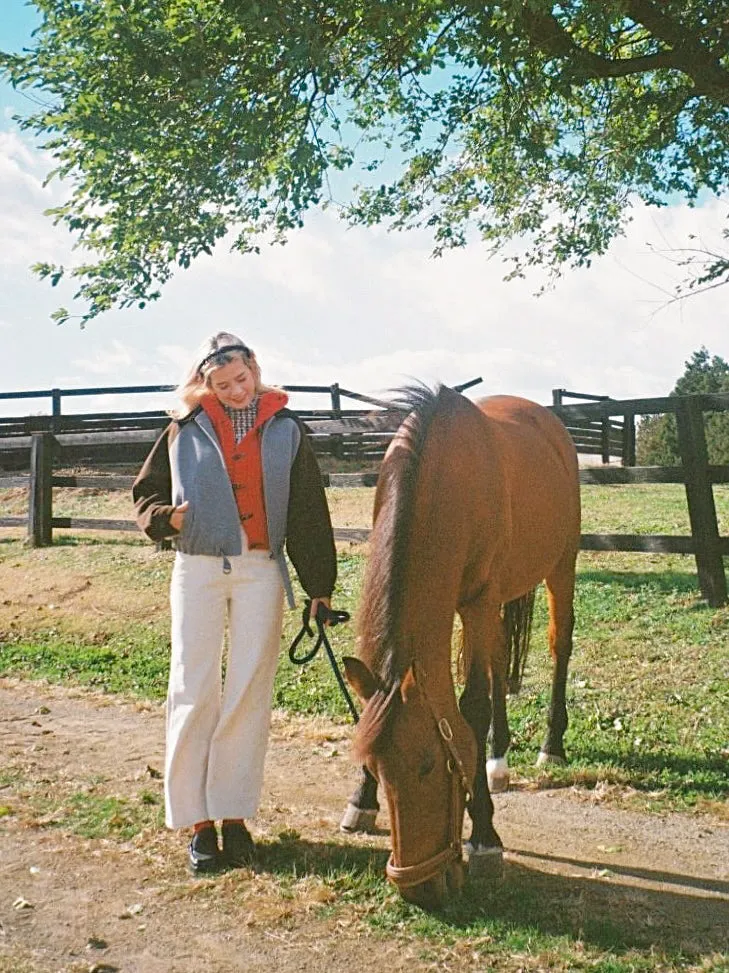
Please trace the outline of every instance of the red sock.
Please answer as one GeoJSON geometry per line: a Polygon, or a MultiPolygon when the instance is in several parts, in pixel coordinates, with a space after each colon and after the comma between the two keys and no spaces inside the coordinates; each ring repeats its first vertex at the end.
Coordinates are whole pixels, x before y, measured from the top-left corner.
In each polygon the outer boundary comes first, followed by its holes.
{"type": "Polygon", "coordinates": [[[197,834],[199,832],[207,828],[214,827],[214,822],[211,820],[207,820],[198,822],[193,825],[193,833],[197,834]]]}
{"type": "Polygon", "coordinates": [[[238,824],[245,825],[245,819],[241,818],[237,818],[235,819],[224,819],[223,822],[224,825],[229,824],[238,824]]]}

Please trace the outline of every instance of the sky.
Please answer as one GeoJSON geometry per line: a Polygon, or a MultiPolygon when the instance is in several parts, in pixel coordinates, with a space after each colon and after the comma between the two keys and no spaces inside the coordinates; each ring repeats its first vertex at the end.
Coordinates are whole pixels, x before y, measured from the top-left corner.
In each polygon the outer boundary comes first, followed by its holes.
{"type": "MultiPolygon", "coordinates": [[[[258,255],[235,255],[222,247],[180,272],[146,310],[111,311],[81,328],[74,321],[57,326],[49,316],[60,305],[69,306],[72,289],[39,281],[28,268],[37,261],[68,262],[74,239],[42,213],[63,196],[63,185],[43,185],[51,161],[11,117],[32,108],[26,95],[0,84],[0,369],[0,391],[177,383],[206,335],[222,329],[236,333],[255,350],[267,383],[339,385],[374,397],[413,379],[452,384],[483,378],[470,396],[509,392],[549,404],[553,387],[624,399],[668,394],[694,351],[702,347],[729,360],[728,288],[719,288],[681,303],[669,303],[669,292],[681,273],[665,252],[685,244],[691,233],[708,245],[719,244],[729,200],[709,200],[696,210],[679,203],[659,210],[636,205],[628,232],[588,269],[569,271],[546,295],[537,297],[541,276],[505,283],[505,266],[478,242],[434,260],[427,233],[389,233],[383,228],[349,228],[331,211],[313,213],[285,247],[267,248],[258,255]]],[[[37,13],[21,0],[1,0],[0,49],[20,49],[29,43],[37,13]]],[[[131,405],[118,396],[68,399],[63,411],[110,411],[131,405]]],[[[0,401],[0,415],[49,411],[43,400],[0,401]]],[[[175,405],[173,396],[135,396],[134,406],[140,408],[175,405]]]]}

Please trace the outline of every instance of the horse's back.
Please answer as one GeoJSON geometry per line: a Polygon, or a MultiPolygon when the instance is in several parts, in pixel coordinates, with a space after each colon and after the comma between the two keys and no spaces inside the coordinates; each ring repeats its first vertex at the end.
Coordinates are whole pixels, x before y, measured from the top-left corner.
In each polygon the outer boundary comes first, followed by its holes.
{"type": "Polygon", "coordinates": [[[502,467],[511,516],[511,555],[504,567],[505,599],[521,589],[528,590],[566,556],[571,557],[577,552],[580,536],[580,494],[577,455],[573,441],[561,421],[547,408],[520,397],[500,395],[483,399],[476,403],[489,425],[491,449],[497,445],[500,455],[491,459],[502,467]]]}
{"type": "Polygon", "coordinates": [[[479,400],[476,404],[486,417],[501,426],[516,450],[530,451],[536,447],[544,447],[557,453],[564,462],[569,476],[573,475],[577,465],[576,451],[572,440],[564,425],[549,409],[525,398],[507,395],[495,395],[479,400]]]}

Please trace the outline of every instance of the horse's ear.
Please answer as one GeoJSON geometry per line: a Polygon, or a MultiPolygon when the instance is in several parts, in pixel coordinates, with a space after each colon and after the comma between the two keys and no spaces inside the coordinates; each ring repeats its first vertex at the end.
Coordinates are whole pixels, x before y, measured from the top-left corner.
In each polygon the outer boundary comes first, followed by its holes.
{"type": "Polygon", "coordinates": [[[364,663],[356,657],[345,656],[342,660],[347,680],[361,700],[365,702],[371,698],[380,687],[378,680],[364,663]]]}
{"type": "Polygon", "coordinates": [[[414,668],[411,666],[402,678],[400,688],[401,695],[403,702],[407,702],[412,695],[414,693],[418,691],[414,668]]]}

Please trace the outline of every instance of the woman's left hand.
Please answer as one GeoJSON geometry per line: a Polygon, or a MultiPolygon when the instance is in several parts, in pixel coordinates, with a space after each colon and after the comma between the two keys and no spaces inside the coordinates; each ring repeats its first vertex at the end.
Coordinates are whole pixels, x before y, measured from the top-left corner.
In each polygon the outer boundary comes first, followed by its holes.
{"type": "Polygon", "coordinates": [[[318,598],[312,599],[310,613],[310,620],[315,622],[318,607],[321,604],[325,605],[328,609],[331,609],[331,599],[328,597],[324,598],[318,598]]]}

